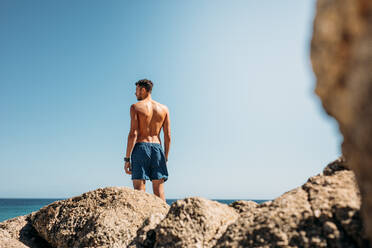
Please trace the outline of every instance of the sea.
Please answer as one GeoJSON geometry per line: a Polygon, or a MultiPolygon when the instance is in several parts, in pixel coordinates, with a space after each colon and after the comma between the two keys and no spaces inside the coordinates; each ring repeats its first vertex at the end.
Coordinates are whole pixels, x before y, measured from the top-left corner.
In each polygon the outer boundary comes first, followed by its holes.
{"type": "MultiPolygon", "coordinates": [[[[62,199],[17,199],[0,199],[0,222],[19,216],[26,215],[38,210],[44,206],[48,205],[53,202],[59,200],[64,200],[62,199]]],[[[236,201],[241,199],[211,199],[224,204],[229,204],[236,201]]],[[[166,202],[170,205],[179,199],[167,199],[166,202]]],[[[260,204],[268,200],[251,200],[260,204]]]]}

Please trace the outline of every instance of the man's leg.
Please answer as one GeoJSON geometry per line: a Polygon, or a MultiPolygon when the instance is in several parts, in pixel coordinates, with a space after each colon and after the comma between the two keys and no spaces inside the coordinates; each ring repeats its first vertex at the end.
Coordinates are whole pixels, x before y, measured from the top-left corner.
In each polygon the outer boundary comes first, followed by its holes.
{"type": "Polygon", "coordinates": [[[159,197],[163,200],[165,201],[164,188],[164,179],[159,179],[161,180],[152,180],[153,191],[155,195],[159,197]]]}
{"type": "Polygon", "coordinates": [[[145,191],[146,189],[145,184],[145,180],[141,180],[135,179],[133,181],[133,186],[135,190],[140,190],[145,191]]]}

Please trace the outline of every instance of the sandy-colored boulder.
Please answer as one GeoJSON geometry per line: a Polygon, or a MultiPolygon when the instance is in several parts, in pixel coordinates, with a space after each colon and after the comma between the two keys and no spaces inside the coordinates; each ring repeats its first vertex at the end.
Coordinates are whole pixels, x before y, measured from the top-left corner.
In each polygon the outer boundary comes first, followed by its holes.
{"type": "Polygon", "coordinates": [[[11,219],[0,223],[0,248],[52,248],[43,239],[38,236],[36,230],[32,226],[29,220],[29,215],[25,215],[27,216],[22,216],[11,219]]]}
{"type": "Polygon", "coordinates": [[[359,215],[360,203],[360,198],[354,175],[352,171],[346,169],[346,166],[335,166],[336,161],[326,167],[325,171],[327,175],[323,173],[311,178],[303,186],[290,191],[284,194],[275,200],[263,203],[256,207],[250,208],[248,214],[241,213],[237,221],[228,227],[224,234],[217,243],[216,247],[338,247],[369,247],[368,240],[362,235],[363,231],[363,225],[359,215]]]}
{"type": "Polygon", "coordinates": [[[88,192],[76,197],[65,200],[55,202],[47,206],[32,214],[31,218],[32,224],[39,234],[43,238],[54,247],[62,248],[65,247],[125,247],[132,242],[134,238],[137,234],[137,230],[143,225],[144,220],[154,214],[159,213],[164,215],[168,212],[169,206],[159,198],[154,195],[124,187],[109,187],[88,192]]]}
{"type": "Polygon", "coordinates": [[[318,0],[311,47],[311,59],[313,68],[317,81],[315,92],[320,98],[326,112],[337,120],[341,132],[344,138],[342,146],[342,152],[347,160],[350,167],[355,173],[362,197],[362,212],[368,235],[372,240],[372,44],[372,0],[318,0]]]}
{"type": "Polygon", "coordinates": [[[232,208],[225,204],[224,204],[198,197],[193,197],[177,201],[173,203],[167,215],[155,229],[156,235],[156,240],[155,247],[213,247],[219,237],[225,232],[226,228],[238,218],[238,213],[232,208]]]}

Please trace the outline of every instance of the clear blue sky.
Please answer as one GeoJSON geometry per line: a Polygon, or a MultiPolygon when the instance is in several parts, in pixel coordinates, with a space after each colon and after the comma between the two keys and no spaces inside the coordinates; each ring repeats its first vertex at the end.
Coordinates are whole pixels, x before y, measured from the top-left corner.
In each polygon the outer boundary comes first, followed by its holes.
{"type": "Polygon", "coordinates": [[[232,199],[270,199],[304,183],[308,177],[319,173],[326,164],[339,156],[341,140],[336,122],[326,115],[314,93],[315,81],[309,58],[309,51],[315,5],[315,1],[277,0],[259,1],[238,0],[234,1],[197,0],[181,1],[118,1],[78,0],[53,1],[1,0],[0,5],[0,146],[0,197],[69,197],[104,186],[131,186],[130,177],[123,172],[123,164],[130,121],[129,106],[136,101],[134,82],[146,77],[154,82],[153,99],[167,105],[170,110],[172,133],[172,144],[168,162],[169,178],[165,185],[167,198],[182,198],[190,196],[232,199]]]}

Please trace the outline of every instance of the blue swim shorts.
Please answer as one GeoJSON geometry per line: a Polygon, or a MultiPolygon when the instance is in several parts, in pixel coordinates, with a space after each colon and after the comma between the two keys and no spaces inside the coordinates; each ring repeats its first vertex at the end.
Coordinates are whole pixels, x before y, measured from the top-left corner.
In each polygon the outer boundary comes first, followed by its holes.
{"type": "Polygon", "coordinates": [[[131,156],[131,160],[132,180],[136,179],[147,180],[155,180],[164,179],[164,183],[168,178],[168,174],[165,155],[162,147],[159,143],[137,142],[134,147],[131,156]]]}

